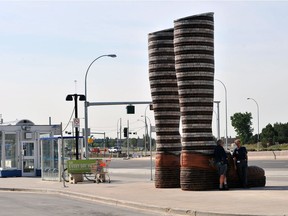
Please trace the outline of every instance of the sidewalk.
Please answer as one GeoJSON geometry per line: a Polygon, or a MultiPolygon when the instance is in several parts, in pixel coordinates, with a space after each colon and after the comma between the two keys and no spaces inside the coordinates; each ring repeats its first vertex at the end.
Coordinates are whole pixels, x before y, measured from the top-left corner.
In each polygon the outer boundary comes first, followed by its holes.
{"type": "Polygon", "coordinates": [[[279,216],[288,215],[288,207],[287,203],[288,191],[288,168],[282,171],[270,169],[265,171],[267,180],[266,187],[261,188],[239,189],[232,189],[228,191],[183,191],[180,189],[155,189],[154,182],[149,179],[149,170],[143,171],[147,173],[147,179],[143,178],[142,172],[137,178],[129,176],[129,172],[135,172],[135,170],[127,169],[111,169],[110,173],[111,183],[105,183],[95,184],[90,182],[86,182],[75,184],[66,183],[67,187],[63,187],[63,182],[42,181],[41,178],[27,178],[23,177],[13,178],[0,178],[0,191],[5,190],[56,193],[77,198],[95,200],[116,205],[122,205],[128,207],[132,207],[161,212],[161,215],[184,215],[205,216],[236,215],[279,216]]]}

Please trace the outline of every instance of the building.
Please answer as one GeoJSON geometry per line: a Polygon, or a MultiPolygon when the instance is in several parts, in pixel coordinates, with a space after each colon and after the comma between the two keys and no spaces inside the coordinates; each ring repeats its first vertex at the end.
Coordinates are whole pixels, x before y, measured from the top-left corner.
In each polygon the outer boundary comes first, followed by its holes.
{"type": "MultiPolygon", "coordinates": [[[[43,166],[42,157],[44,162],[45,155],[42,153],[48,150],[51,158],[50,159],[54,164],[55,168],[58,168],[59,149],[58,144],[52,145],[47,146],[45,151],[42,140],[48,139],[57,136],[61,136],[61,125],[36,125],[30,120],[25,119],[19,121],[14,125],[0,125],[0,177],[10,177],[14,176],[18,177],[23,176],[41,176],[41,171],[43,166]]],[[[50,142],[54,142],[52,138],[50,142]]]]}

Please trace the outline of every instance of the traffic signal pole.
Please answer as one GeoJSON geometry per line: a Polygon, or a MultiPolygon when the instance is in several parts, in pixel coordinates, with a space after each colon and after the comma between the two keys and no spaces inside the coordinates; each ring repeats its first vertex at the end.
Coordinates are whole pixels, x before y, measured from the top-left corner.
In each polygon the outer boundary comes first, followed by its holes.
{"type": "MultiPolygon", "coordinates": [[[[152,104],[152,101],[131,101],[113,102],[93,102],[85,101],[85,132],[84,130],[85,138],[85,149],[87,153],[88,151],[88,130],[89,132],[88,123],[88,107],[93,106],[97,106],[114,105],[126,105],[130,106],[136,104],[152,104]]],[[[120,134],[120,141],[121,139],[121,132],[120,134]]],[[[121,128],[120,126],[120,131],[122,131],[121,128]]],[[[127,114],[129,114],[128,112],[127,114]]]]}
{"type": "Polygon", "coordinates": [[[152,104],[152,101],[125,101],[127,102],[123,101],[125,102],[87,102],[87,106],[93,106],[108,105],[125,105],[140,104],[152,104]]]}

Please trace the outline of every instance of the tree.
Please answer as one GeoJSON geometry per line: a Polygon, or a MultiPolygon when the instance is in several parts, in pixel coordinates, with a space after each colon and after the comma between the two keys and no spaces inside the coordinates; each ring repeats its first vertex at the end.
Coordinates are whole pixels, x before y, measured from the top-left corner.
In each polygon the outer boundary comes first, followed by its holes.
{"type": "Polygon", "coordinates": [[[135,148],[137,144],[137,139],[135,138],[131,138],[130,141],[130,147],[135,148]]]}
{"type": "Polygon", "coordinates": [[[282,143],[287,143],[288,141],[288,123],[282,124],[284,123],[275,123],[274,125],[274,129],[276,132],[278,136],[277,137],[277,142],[282,143]]]}
{"type": "Polygon", "coordinates": [[[275,130],[273,126],[270,124],[268,124],[263,130],[262,128],[261,138],[261,142],[264,143],[269,143],[269,145],[275,144],[274,143],[277,138],[277,134],[278,134],[275,130]]]}
{"type": "Polygon", "coordinates": [[[242,143],[248,143],[251,138],[253,134],[253,129],[251,128],[252,122],[251,123],[252,115],[252,114],[247,112],[245,113],[236,113],[232,116],[230,117],[232,125],[234,128],[236,132],[242,143]]]}

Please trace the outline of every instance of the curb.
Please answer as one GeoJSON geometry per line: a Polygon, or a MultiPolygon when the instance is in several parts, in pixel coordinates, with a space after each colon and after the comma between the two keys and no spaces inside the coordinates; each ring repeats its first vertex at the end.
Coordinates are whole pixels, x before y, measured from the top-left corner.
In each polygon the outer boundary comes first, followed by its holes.
{"type": "MultiPolygon", "coordinates": [[[[75,198],[97,202],[112,205],[137,209],[143,210],[156,213],[166,214],[170,214],[174,216],[265,216],[265,215],[239,214],[233,214],[227,213],[229,214],[221,213],[205,212],[189,210],[173,208],[166,207],[162,207],[129,201],[119,200],[98,196],[87,195],[80,193],[60,190],[50,189],[38,189],[16,188],[0,188],[0,191],[23,192],[39,193],[58,194],[64,196],[75,198]]],[[[285,215],[266,215],[267,216],[287,216],[285,215]]]]}

